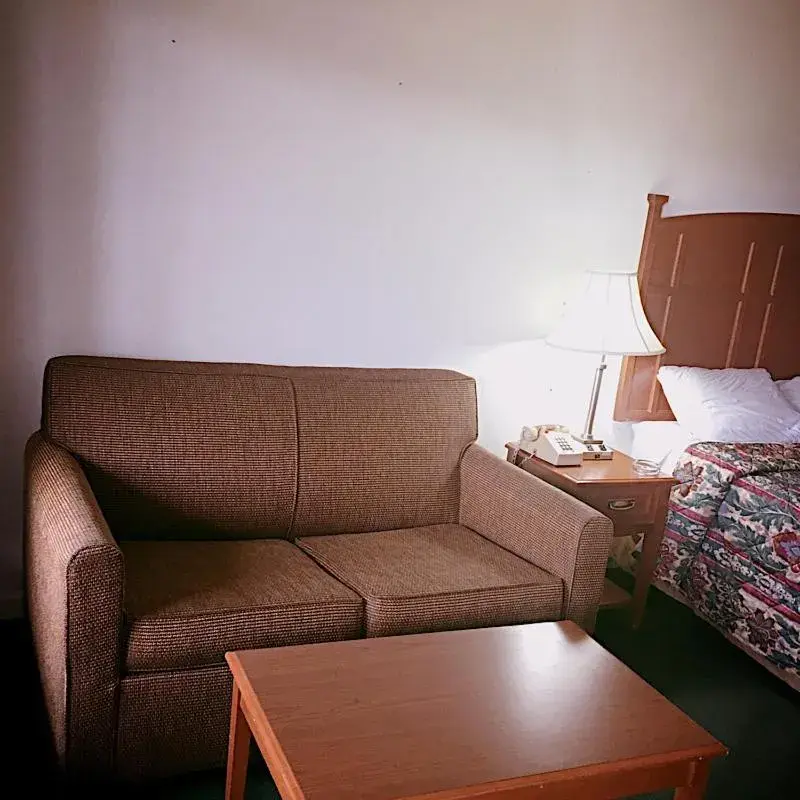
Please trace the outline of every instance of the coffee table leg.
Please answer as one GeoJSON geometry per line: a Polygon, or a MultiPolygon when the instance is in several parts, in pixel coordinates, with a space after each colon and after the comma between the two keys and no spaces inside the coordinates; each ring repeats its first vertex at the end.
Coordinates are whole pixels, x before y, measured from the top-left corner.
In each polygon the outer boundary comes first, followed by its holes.
{"type": "Polygon", "coordinates": [[[676,789],[674,795],[674,800],[702,800],[706,787],[709,775],[710,767],[710,761],[704,760],[702,761],[696,761],[691,765],[689,782],[684,786],[676,789]]]}
{"type": "Polygon", "coordinates": [[[250,729],[241,705],[241,694],[234,679],[232,695],[226,785],[225,800],[243,800],[245,791],[251,735],[250,729]]]}

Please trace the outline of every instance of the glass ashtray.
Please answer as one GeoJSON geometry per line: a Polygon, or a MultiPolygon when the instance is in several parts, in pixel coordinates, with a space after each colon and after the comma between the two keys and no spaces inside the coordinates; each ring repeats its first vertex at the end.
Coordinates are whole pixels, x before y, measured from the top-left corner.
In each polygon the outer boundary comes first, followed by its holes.
{"type": "Polygon", "coordinates": [[[643,459],[636,459],[633,463],[633,468],[636,473],[642,476],[653,477],[660,474],[660,464],[651,460],[643,459]]]}

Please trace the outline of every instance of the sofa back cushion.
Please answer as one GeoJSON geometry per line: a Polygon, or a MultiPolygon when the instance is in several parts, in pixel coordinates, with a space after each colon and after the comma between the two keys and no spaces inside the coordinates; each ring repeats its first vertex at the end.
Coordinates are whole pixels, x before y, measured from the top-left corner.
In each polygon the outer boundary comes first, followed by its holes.
{"type": "Polygon", "coordinates": [[[79,458],[111,529],[118,538],[151,539],[175,538],[286,537],[291,523],[297,480],[296,420],[290,379],[248,366],[83,357],[52,358],[45,371],[42,427],[45,434],[79,458]]]}
{"type": "Polygon", "coordinates": [[[345,370],[311,371],[293,374],[297,407],[299,462],[297,506],[292,531],[292,536],[384,530],[457,522],[459,495],[458,466],[462,452],[477,436],[476,386],[472,378],[446,370],[345,370]]]}
{"type": "Polygon", "coordinates": [[[124,539],[287,537],[402,528],[458,522],[460,454],[478,436],[475,380],[448,370],[367,369],[196,363],[74,356],[51,359],[45,373],[42,428],[46,436],[78,456],[114,535],[124,539]]]}

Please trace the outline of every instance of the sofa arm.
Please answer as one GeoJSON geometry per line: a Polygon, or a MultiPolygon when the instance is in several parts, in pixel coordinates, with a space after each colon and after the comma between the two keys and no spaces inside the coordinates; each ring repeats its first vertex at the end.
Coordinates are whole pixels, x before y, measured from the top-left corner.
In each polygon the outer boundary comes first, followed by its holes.
{"type": "Polygon", "coordinates": [[[119,673],[124,577],[123,554],[112,537],[81,467],[67,451],[36,434],[29,439],[25,453],[25,567],[27,604],[43,690],[55,744],[61,763],[74,775],[106,774],[112,769],[116,723],[115,713],[119,673]]]}
{"type": "Polygon", "coordinates": [[[494,455],[474,443],[467,448],[461,462],[460,522],[513,553],[563,579],[565,592],[563,615],[587,629],[592,630],[603,587],[605,571],[613,530],[610,520],[584,503],[494,455]]]}

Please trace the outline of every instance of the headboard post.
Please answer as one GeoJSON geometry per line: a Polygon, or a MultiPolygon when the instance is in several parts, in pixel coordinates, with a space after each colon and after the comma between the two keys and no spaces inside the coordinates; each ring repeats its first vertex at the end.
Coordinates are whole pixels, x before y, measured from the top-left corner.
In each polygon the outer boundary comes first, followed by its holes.
{"type": "MultiPolygon", "coordinates": [[[[638,266],[638,281],[641,290],[645,284],[651,258],[653,241],[653,231],[656,223],[662,219],[662,210],[669,200],[669,195],[649,193],[647,197],[648,208],[638,266]]],[[[636,365],[636,359],[642,357],[623,357],[620,380],[616,397],[613,418],[618,421],[629,419],[630,396],[636,365]]]]}
{"type": "MultiPolygon", "coordinates": [[[[653,229],[656,222],[662,218],[662,214],[663,208],[669,200],[668,195],[650,193],[647,197],[648,208],[644,231],[643,239],[638,266],[638,277],[640,288],[642,288],[650,260],[649,257],[652,247],[653,229]]],[[[631,360],[626,357],[626,361],[631,360]]]]}

